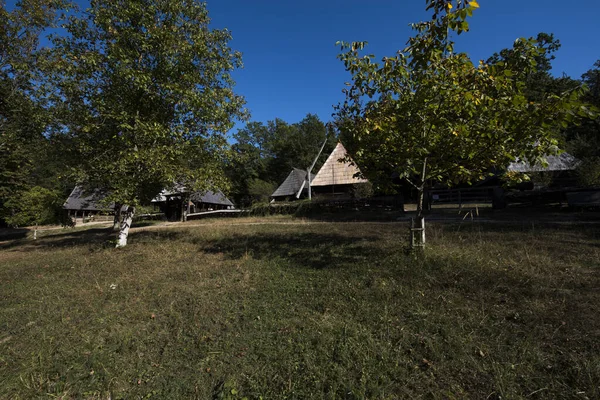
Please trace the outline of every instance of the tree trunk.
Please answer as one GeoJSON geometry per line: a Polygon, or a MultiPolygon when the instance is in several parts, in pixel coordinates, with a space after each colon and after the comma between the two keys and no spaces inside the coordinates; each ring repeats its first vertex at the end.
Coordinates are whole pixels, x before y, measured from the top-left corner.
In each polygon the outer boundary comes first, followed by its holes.
{"type": "Polygon", "coordinates": [[[38,227],[37,223],[36,223],[34,231],[33,239],[36,240],[37,238],[37,233],[38,227]]]}
{"type": "Polygon", "coordinates": [[[189,207],[189,201],[188,197],[184,196],[182,196],[181,212],[180,221],[182,222],[186,222],[187,220],[187,214],[189,207]]]}
{"type": "Polygon", "coordinates": [[[129,230],[131,226],[134,213],[135,209],[134,207],[127,207],[126,213],[122,220],[117,243],[116,247],[119,248],[127,246],[127,241],[129,230]]]}
{"type": "Polygon", "coordinates": [[[115,204],[114,209],[114,210],[113,231],[117,231],[120,229],[121,215],[121,205],[119,204],[115,204]]]}
{"type": "Polygon", "coordinates": [[[425,225],[425,221],[423,213],[424,195],[424,188],[421,186],[418,190],[417,210],[416,223],[416,228],[419,229],[417,232],[420,239],[419,244],[420,247],[424,248],[426,240],[425,225]]]}

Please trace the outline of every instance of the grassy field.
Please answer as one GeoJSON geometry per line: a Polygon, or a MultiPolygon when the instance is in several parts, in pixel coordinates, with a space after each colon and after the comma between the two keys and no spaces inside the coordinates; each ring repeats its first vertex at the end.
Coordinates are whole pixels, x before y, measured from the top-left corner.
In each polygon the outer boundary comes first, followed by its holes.
{"type": "Polygon", "coordinates": [[[40,239],[0,242],[0,399],[63,398],[117,399],[122,398],[277,399],[281,398],[368,399],[424,398],[429,399],[600,399],[600,225],[567,224],[555,226],[526,223],[480,224],[429,224],[429,248],[422,259],[405,252],[406,223],[311,223],[280,217],[257,220],[229,220],[133,231],[126,249],[114,250],[111,234],[102,228],[46,231],[40,239]]]}

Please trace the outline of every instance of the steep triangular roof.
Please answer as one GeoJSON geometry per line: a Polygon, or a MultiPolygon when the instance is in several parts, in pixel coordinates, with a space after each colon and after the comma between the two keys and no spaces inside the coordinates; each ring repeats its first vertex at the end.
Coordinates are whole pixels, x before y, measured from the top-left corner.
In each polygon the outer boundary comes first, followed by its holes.
{"type": "MultiPolygon", "coordinates": [[[[280,186],[273,193],[270,197],[291,196],[295,196],[298,192],[307,179],[307,171],[296,168],[293,169],[288,176],[280,186]]],[[[306,183],[304,187],[307,187],[306,183]]],[[[314,176],[311,177],[314,179],[314,176]]]]}
{"type": "Polygon", "coordinates": [[[351,162],[341,162],[338,160],[345,158],[347,155],[347,151],[339,141],[337,145],[324,164],[316,175],[311,184],[311,186],[319,186],[338,185],[362,183],[369,182],[365,179],[355,178],[354,175],[360,172],[357,166],[349,164],[351,162]]]}

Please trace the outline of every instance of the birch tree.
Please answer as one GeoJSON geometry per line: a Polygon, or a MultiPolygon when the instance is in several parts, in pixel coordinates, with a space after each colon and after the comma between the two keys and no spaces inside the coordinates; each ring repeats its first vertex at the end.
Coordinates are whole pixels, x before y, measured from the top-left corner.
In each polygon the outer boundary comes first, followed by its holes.
{"type": "Polygon", "coordinates": [[[195,0],[93,0],[85,13],[73,17],[65,27],[67,34],[54,38],[53,61],[56,65],[51,94],[60,123],[54,134],[55,140],[63,145],[65,158],[71,161],[71,173],[88,188],[101,188],[111,193],[105,201],[117,203],[116,211],[126,204],[126,213],[120,228],[118,247],[126,245],[128,232],[136,205],[148,201],[162,189],[183,183],[189,190],[210,189],[226,185],[221,166],[228,147],[225,134],[233,125],[236,118],[245,119],[244,98],[234,93],[233,69],[242,67],[241,54],[227,46],[232,34],[226,29],[211,29],[206,4],[195,0]]]}
{"type": "MultiPolygon", "coordinates": [[[[536,60],[544,48],[536,45],[535,40],[518,38],[510,51],[516,56],[490,64],[483,61],[473,62],[466,53],[455,52],[453,37],[469,31],[468,20],[480,6],[476,1],[454,0],[427,0],[427,8],[434,14],[429,21],[412,24],[415,34],[397,54],[377,62],[374,55],[363,55],[366,42],[340,43],[342,51],[339,57],[351,75],[351,80],[344,91],[346,100],[337,106],[336,117],[343,137],[350,141],[354,159],[363,173],[373,180],[382,173],[396,172],[414,187],[418,193],[417,208],[417,226],[424,228],[423,199],[426,186],[438,182],[452,184],[483,179],[492,168],[503,168],[517,158],[544,162],[544,156],[558,153],[560,127],[579,116],[592,113],[579,101],[583,89],[574,88],[558,94],[546,93],[531,101],[526,98],[527,78],[536,72],[536,60]]],[[[422,242],[426,238],[423,229],[422,242]]]]}

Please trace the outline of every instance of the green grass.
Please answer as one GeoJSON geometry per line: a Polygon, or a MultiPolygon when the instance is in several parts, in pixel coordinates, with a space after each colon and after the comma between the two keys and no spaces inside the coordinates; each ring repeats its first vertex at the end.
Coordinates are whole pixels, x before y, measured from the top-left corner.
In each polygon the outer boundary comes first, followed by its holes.
{"type": "Polygon", "coordinates": [[[213,224],[163,229],[154,227],[132,232],[128,248],[113,250],[110,233],[103,229],[46,231],[40,239],[0,243],[0,399],[50,398],[255,398],[394,399],[398,398],[549,399],[600,399],[600,227],[596,225],[465,224],[445,225],[429,224],[429,249],[421,260],[404,252],[407,224],[373,223],[293,223],[293,218],[262,218],[267,224],[241,225],[251,219],[227,220],[213,224]]]}

